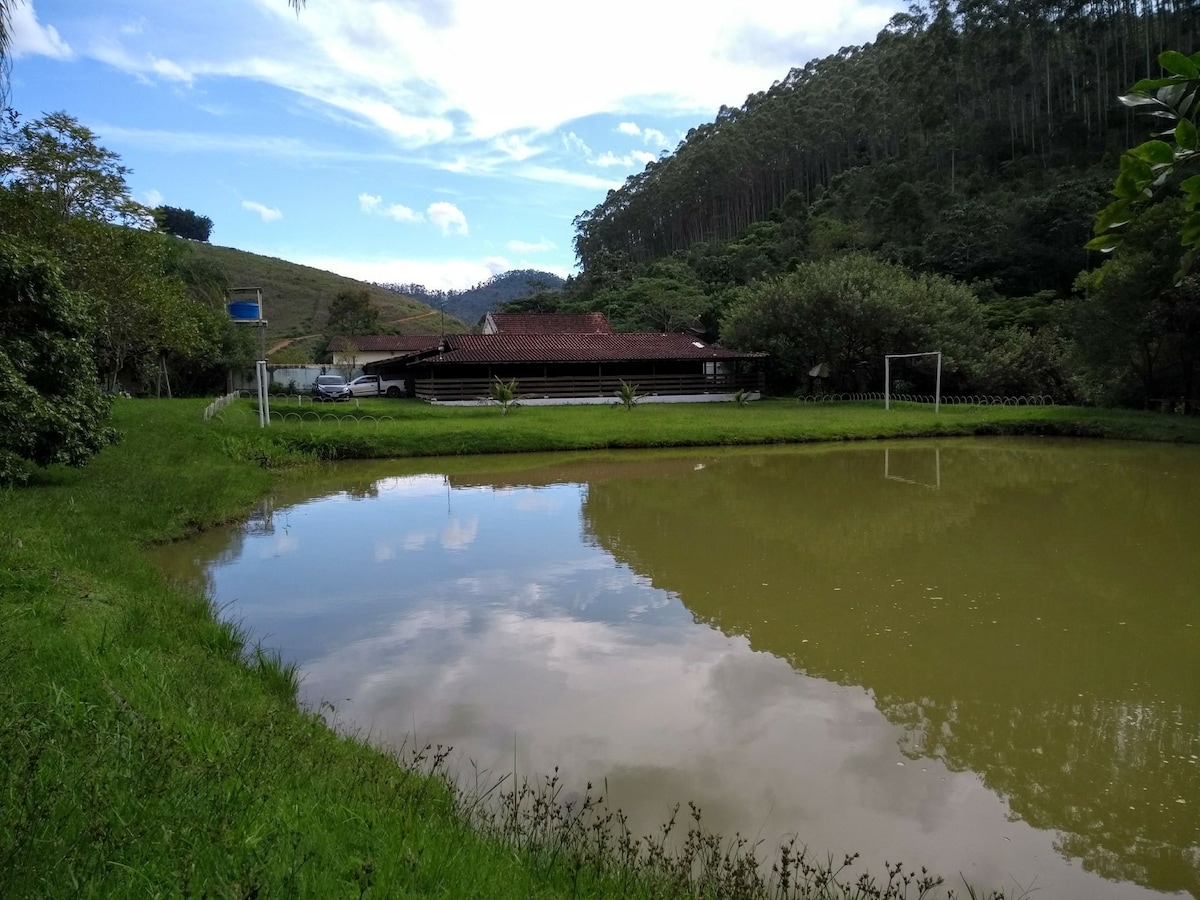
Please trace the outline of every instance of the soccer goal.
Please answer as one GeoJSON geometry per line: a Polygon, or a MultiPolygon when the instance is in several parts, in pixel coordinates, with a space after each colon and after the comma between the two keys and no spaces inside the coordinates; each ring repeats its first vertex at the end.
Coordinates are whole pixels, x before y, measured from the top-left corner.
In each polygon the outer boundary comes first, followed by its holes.
{"type": "Polygon", "coordinates": [[[885,355],[885,409],[890,409],[891,387],[891,360],[896,359],[910,359],[922,357],[936,357],[935,403],[935,414],[940,410],[940,394],[942,363],[940,350],[927,352],[900,354],[891,354],[885,355]]]}

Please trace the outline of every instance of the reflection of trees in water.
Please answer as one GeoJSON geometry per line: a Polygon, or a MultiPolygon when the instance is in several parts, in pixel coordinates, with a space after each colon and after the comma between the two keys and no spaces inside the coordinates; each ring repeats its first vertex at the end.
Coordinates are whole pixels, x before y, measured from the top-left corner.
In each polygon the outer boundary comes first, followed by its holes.
{"type": "Polygon", "coordinates": [[[679,597],[697,618],[819,677],[871,689],[882,712],[904,729],[903,750],[976,772],[1023,819],[1038,828],[1060,831],[1059,850],[1108,878],[1200,895],[1200,760],[1200,672],[1196,647],[1200,621],[1192,596],[1200,578],[1194,521],[1200,470],[1177,466],[1177,450],[1076,444],[1067,449],[969,450],[952,444],[943,449],[940,491],[883,480],[882,451],[726,460],[675,478],[614,480],[591,485],[584,510],[585,527],[619,560],[679,597]]]}
{"type": "Polygon", "coordinates": [[[1023,707],[987,706],[982,702],[950,703],[876,695],[877,705],[890,720],[905,729],[900,748],[911,758],[940,758],[950,769],[975,771],[989,788],[1006,801],[1014,814],[1036,828],[1059,831],[1056,846],[1063,855],[1080,859],[1084,867],[1109,879],[1131,881],[1165,891],[1200,892],[1200,864],[1195,845],[1200,836],[1194,805],[1200,794],[1200,771],[1192,755],[1200,753],[1200,720],[1195,709],[1174,704],[1101,701],[1091,697],[1045,703],[1034,701],[1023,707]]]}

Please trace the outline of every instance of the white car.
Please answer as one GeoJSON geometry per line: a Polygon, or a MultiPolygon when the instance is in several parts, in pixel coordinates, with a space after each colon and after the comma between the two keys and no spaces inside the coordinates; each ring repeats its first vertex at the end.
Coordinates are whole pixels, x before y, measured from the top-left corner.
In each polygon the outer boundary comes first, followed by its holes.
{"type": "Polygon", "coordinates": [[[362,375],[352,380],[349,385],[352,396],[358,397],[365,396],[375,396],[386,395],[390,397],[398,397],[404,394],[404,384],[402,380],[385,379],[376,375],[362,375]]]}

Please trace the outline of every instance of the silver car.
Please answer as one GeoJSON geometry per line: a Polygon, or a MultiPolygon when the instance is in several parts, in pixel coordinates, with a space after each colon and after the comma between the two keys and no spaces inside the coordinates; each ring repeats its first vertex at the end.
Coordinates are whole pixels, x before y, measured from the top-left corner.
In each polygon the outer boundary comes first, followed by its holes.
{"type": "Polygon", "coordinates": [[[352,395],[345,378],[339,375],[318,375],[312,386],[312,396],[314,401],[349,401],[352,395]]]}

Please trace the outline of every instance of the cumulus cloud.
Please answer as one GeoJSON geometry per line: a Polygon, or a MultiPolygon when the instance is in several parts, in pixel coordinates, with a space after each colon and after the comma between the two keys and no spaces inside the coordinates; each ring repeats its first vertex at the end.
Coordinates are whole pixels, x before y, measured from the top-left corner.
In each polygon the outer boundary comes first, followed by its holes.
{"type": "Polygon", "coordinates": [[[622,134],[641,138],[645,144],[663,147],[668,146],[668,141],[665,134],[660,130],[648,127],[644,128],[633,122],[620,122],[615,130],[622,134]]]}
{"type": "Polygon", "coordinates": [[[14,58],[20,58],[26,56],[40,55],[66,61],[74,58],[74,52],[53,26],[40,24],[32,3],[17,3],[10,6],[11,26],[11,51],[14,58]]]}
{"type": "Polygon", "coordinates": [[[430,221],[439,227],[444,236],[455,235],[467,236],[468,232],[468,225],[465,215],[453,204],[442,200],[429,205],[426,211],[430,221]]]}
{"type": "Polygon", "coordinates": [[[510,240],[507,244],[508,249],[516,253],[536,253],[545,252],[556,249],[555,243],[545,238],[543,238],[537,242],[529,242],[518,240],[510,240]]]}
{"type": "Polygon", "coordinates": [[[279,220],[282,216],[282,212],[277,208],[269,207],[263,204],[253,201],[246,200],[241,203],[242,208],[258,214],[264,223],[268,223],[279,220]]]}
{"type": "Polygon", "coordinates": [[[619,157],[610,150],[593,160],[595,164],[604,168],[619,166],[626,168],[643,168],[648,163],[656,159],[655,155],[644,151],[634,151],[619,157]]]}
{"type": "Polygon", "coordinates": [[[141,194],[142,202],[146,205],[152,208],[162,205],[164,201],[164,197],[161,192],[155,189],[150,189],[141,194]]]}
{"type": "Polygon", "coordinates": [[[361,211],[369,215],[383,216],[405,224],[418,224],[427,221],[438,227],[444,236],[468,234],[468,224],[465,214],[453,204],[445,201],[434,202],[422,213],[402,204],[385,204],[381,196],[362,193],[357,197],[361,211]]]}
{"type": "Polygon", "coordinates": [[[360,208],[364,213],[383,216],[402,223],[419,223],[425,221],[424,216],[411,208],[401,204],[394,204],[384,205],[382,197],[363,193],[358,196],[360,208]]]}

